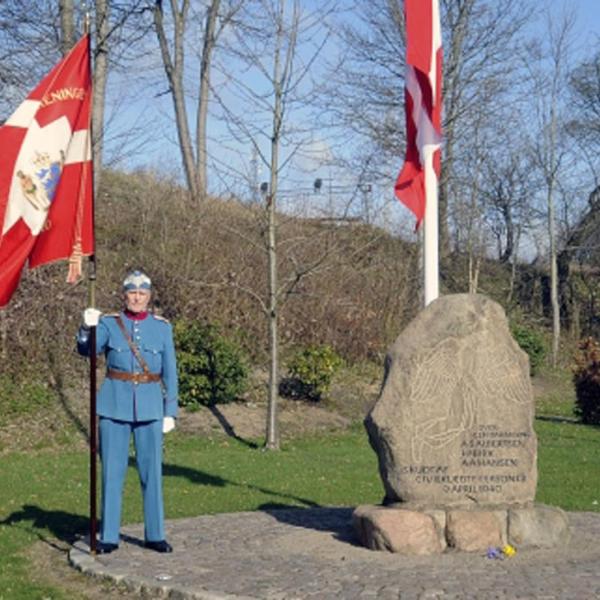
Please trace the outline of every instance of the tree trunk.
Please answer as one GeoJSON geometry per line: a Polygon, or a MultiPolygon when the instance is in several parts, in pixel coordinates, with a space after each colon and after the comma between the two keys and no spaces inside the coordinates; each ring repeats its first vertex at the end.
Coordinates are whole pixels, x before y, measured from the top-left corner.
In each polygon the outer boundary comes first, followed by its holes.
{"type": "Polygon", "coordinates": [[[268,248],[269,282],[269,339],[270,361],[266,448],[271,449],[279,449],[279,435],[277,419],[277,410],[279,381],[278,314],[277,276],[277,225],[276,202],[278,182],[278,163],[282,116],[282,90],[280,57],[283,34],[283,19],[285,4],[285,0],[281,0],[280,4],[276,46],[275,50],[273,75],[274,93],[273,127],[271,143],[270,186],[267,206],[268,216],[268,248]]]}
{"type": "Polygon", "coordinates": [[[63,58],[71,49],[75,43],[74,7],[73,0],[59,0],[59,10],[61,35],[60,48],[63,58]]]}
{"type": "MultiPolygon", "coordinates": [[[[552,313],[552,363],[554,367],[557,367],[560,337],[560,307],[558,297],[558,275],[555,221],[554,192],[555,177],[554,173],[555,163],[556,141],[556,133],[557,121],[555,109],[555,96],[553,93],[551,102],[550,115],[550,134],[548,151],[547,186],[547,218],[549,239],[550,261],[550,294],[552,313]]],[[[557,80],[554,78],[553,83],[557,80]]]]}
{"type": "Polygon", "coordinates": [[[469,255],[469,294],[475,294],[477,293],[481,262],[481,257],[475,257],[472,252],[469,255]]]}
{"type": "Polygon", "coordinates": [[[200,85],[199,102],[197,118],[197,139],[196,188],[199,199],[205,199],[207,192],[207,122],[210,85],[210,70],[212,55],[215,44],[215,29],[221,0],[212,0],[207,12],[206,23],[200,70],[200,85]]]}
{"type": "Polygon", "coordinates": [[[153,11],[155,28],[159,43],[164,69],[169,83],[171,96],[173,100],[177,132],[188,190],[194,201],[198,201],[197,176],[191,135],[188,122],[183,83],[184,59],[183,40],[189,6],[189,0],[183,0],[181,11],[179,11],[176,0],[171,0],[174,25],[173,59],[171,55],[168,42],[164,27],[162,0],[157,0],[153,11]]]}
{"type": "Polygon", "coordinates": [[[549,98],[548,113],[544,117],[541,124],[542,128],[543,157],[542,162],[546,184],[547,216],[549,240],[550,268],[550,302],[552,310],[552,365],[557,366],[560,338],[560,313],[558,273],[554,191],[557,186],[561,163],[561,158],[558,146],[558,130],[559,126],[558,105],[561,89],[564,84],[563,66],[568,58],[569,33],[573,24],[572,17],[565,16],[555,29],[549,22],[550,55],[551,63],[550,84],[546,94],[549,98]]]}
{"type": "Polygon", "coordinates": [[[517,272],[517,262],[518,250],[520,239],[521,230],[520,227],[517,227],[515,242],[514,251],[511,263],[511,271],[509,289],[506,302],[509,306],[512,301],[515,289],[516,278],[517,272]]]}
{"type": "Polygon", "coordinates": [[[550,237],[550,274],[552,317],[552,362],[554,367],[557,367],[560,337],[560,309],[558,297],[558,287],[557,264],[556,245],[554,229],[554,209],[552,205],[552,199],[550,195],[549,202],[548,224],[550,237]]]}
{"type": "Polygon", "coordinates": [[[465,0],[458,5],[458,13],[452,27],[453,35],[444,73],[444,102],[446,114],[445,119],[444,142],[442,162],[442,174],[440,179],[438,204],[439,210],[439,250],[441,258],[449,257],[450,251],[450,240],[448,220],[449,188],[449,181],[453,171],[455,133],[454,135],[454,126],[459,110],[461,89],[460,88],[463,49],[467,33],[469,20],[475,0],[465,0]]]}
{"type": "Polygon", "coordinates": [[[109,0],[95,0],[96,24],[95,30],[96,42],[93,78],[94,85],[93,89],[92,140],[92,153],[95,176],[94,177],[94,193],[97,198],[98,192],[102,162],[104,129],[105,97],[108,71],[108,54],[109,50],[108,43],[110,12],[109,0]]]}
{"type": "Polygon", "coordinates": [[[505,263],[511,260],[514,252],[514,246],[515,230],[511,209],[510,198],[507,198],[502,207],[502,213],[506,230],[506,243],[504,251],[500,258],[500,262],[505,263]]]}

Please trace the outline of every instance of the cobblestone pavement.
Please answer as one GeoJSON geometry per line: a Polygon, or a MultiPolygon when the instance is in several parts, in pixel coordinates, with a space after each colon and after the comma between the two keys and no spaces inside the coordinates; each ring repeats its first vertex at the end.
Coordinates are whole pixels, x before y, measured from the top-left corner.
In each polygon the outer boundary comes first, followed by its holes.
{"type": "Polygon", "coordinates": [[[447,553],[432,557],[409,557],[374,551],[358,546],[353,533],[350,508],[316,508],[311,509],[288,509],[204,516],[167,522],[167,535],[175,550],[171,555],[161,555],[142,548],[143,529],[141,525],[125,527],[120,548],[110,555],[92,557],[84,540],[76,543],[70,554],[71,564],[88,574],[113,579],[146,596],[204,600],[241,599],[297,600],[310,598],[327,599],[481,599],[600,599],[600,513],[570,513],[571,541],[566,547],[549,550],[520,550],[512,559],[490,560],[481,554],[447,553]]]}

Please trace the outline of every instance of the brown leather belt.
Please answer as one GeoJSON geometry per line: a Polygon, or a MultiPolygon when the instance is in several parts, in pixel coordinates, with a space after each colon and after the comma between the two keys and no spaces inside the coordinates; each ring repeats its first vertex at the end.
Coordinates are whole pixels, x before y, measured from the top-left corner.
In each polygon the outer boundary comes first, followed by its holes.
{"type": "Polygon", "coordinates": [[[119,371],[111,369],[107,369],[107,378],[132,382],[136,384],[143,383],[159,382],[161,378],[160,374],[152,373],[135,373],[119,371]]]}

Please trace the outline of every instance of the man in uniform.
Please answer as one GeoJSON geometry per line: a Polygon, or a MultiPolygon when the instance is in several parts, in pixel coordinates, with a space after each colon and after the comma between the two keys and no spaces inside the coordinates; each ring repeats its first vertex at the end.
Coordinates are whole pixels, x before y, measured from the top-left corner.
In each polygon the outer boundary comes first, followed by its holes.
{"type": "Polygon", "coordinates": [[[177,371],[172,329],[169,321],[147,312],[151,296],[151,282],[149,277],[141,271],[133,271],[123,281],[124,309],[119,313],[101,316],[97,309],[89,308],[84,311],[84,322],[77,336],[78,352],[87,357],[90,353],[90,328],[96,325],[96,353],[105,353],[107,373],[98,395],[97,412],[99,419],[100,453],[102,468],[102,491],[100,540],[97,546],[97,553],[110,553],[118,548],[123,484],[128,466],[129,440],[133,433],[136,452],[137,467],[143,496],[146,547],[161,553],[172,552],[172,546],[165,540],[162,489],[162,449],[163,435],[174,428],[177,414],[177,371]]]}

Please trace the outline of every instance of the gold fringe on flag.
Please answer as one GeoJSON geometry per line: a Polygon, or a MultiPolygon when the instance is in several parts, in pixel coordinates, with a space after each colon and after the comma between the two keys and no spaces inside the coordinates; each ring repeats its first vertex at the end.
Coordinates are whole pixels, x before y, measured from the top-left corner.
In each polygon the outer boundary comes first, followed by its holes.
{"type": "Polygon", "coordinates": [[[75,283],[81,278],[82,274],[82,248],[80,242],[76,242],[73,248],[73,251],[69,259],[69,268],[66,283],[75,283]]]}

